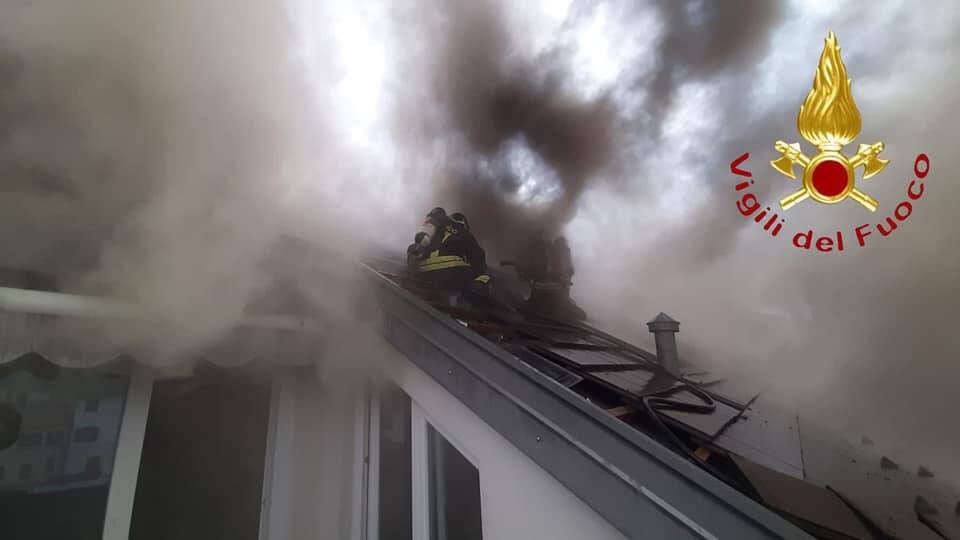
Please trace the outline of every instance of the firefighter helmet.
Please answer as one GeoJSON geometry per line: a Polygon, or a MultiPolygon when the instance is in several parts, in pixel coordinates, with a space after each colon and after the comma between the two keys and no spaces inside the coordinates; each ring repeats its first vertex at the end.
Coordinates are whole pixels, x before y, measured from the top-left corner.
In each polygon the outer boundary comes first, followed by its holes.
{"type": "Polygon", "coordinates": [[[461,225],[464,230],[469,231],[469,223],[467,219],[464,214],[458,212],[450,215],[451,220],[460,225],[461,225]]]}

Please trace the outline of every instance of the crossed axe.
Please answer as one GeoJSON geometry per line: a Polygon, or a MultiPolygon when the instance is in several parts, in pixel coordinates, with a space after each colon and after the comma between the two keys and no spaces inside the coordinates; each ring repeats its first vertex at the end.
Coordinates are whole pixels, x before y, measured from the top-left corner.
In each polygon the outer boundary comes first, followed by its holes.
{"type": "MultiPolygon", "coordinates": [[[[884,148],[884,143],[878,142],[871,145],[860,144],[856,155],[849,160],[838,151],[828,150],[822,150],[812,159],[822,163],[821,154],[830,154],[829,158],[838,161],[851,171],[862,165],[864,168],[863,179],[868,179],[880,172],[890,161],[877,158],[884,148]]],[[[776,150],[782,153],[782,157],[770,162],[775,169],[782,174],[792,179],[796,179],[793,169],[793,165],[799,165],[806,170],[810,165],[812,160],[802,153],[799,143],[788,144],[782,141],[778,141],[774,144],[776,150]]],[[[781,209],[786,210],[813,195],[815,199],[829,203],[838,202],[843,199],[833,200],[824,200],[813,193],[812,183],[805,181],[803,188],[784,198],[780,202],[781,209]]],[[[878,205],[877,201],[854,186],[850,190],[848,195],[871,211],[876,211],[878,205]]]]}

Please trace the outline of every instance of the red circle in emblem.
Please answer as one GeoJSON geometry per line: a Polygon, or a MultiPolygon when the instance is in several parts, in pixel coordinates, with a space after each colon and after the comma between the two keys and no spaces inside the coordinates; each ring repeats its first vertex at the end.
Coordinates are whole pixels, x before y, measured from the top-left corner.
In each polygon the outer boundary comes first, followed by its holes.
{"type": "Polygon", "coordinates": [[[843,192],[847,186],[848,180],[848,175],[846,167],[840,162],[833,160],[826,160],[816,165],[812,175],[812,184],[814,189],[819,193],[825,196],[830,197],[838,195],[843,192]]]}

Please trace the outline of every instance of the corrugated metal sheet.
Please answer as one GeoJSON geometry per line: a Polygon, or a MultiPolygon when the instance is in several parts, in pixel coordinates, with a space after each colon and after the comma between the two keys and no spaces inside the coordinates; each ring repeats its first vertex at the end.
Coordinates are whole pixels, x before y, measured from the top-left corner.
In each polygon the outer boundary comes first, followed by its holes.
{"type": "Polygon", "coordinates": [[[558,336],[555,340],[554,345],[560,346],[575,345],[599,346],[606,347],[616,347],[617,345],[613,342],[599,336],[589,335],[566,335],[564,336],[558,336]]]}
{"type": "Polygon", "coordinates": [[[519,358],[527,364],[555,380],[564,386],[571,387],[582,381],[582,377],[546,359],[534,352],[533,351],[515,351],[519,358]]]}
{"type": "Polygon", "coordinates": [[[826,529],[838,532],[857,540],[874,540],[873,536],[857,516],[839,497],[827,490],[779,473],[756,464],[749,460],[736,458],[736,463],[757,491],[764,502],[787,514],[805,521],[818,524],[826,529]]]}
{"type": "Polygon", "coordinates": [[[779,410],[774,406],[761,398],[755,401],[744,413],[740,419],[729,426],[712,442],[716,445],[777,471],[799,479],[804,479],[803,462],[797,418],[796,414],[779,410]]]}
{"type": "MultiPolygon", "coordinates": [[[[714,437],[727,425],[740,415],[741,410],[734,408],[722,403],[715,401],[715,408],[713,412],[705,414],[667,409],[660,411],[664,415],[694,430],[709,439],[714,437]]],[[[671,395],[669,399],[696,405],[707,405],[704,401],[697,396],[687,391],[681,391],[671,395]]]]}
{"type": "Polygon", "coordinates": [[[717,394],[730,401],[737,403],[741,408],[745,408],[749,404],[761,393],[762,388],[748,380],[744,380],[725,378],[703,384],[706,390],[717,394]]]}
{"type": "Polygon", "coordinates": [[[829,486],[853,504],[889,533],[898,538],[913,540],[943,540],[918,519],[913,507],[916,497],[921,494],[939,511],[937,517],[944,528],[953,538],[960,539],[960,521],[953,513],[952,505],[957,499],[944,496],[952,491],[953,497],[960,497],[956,490],[916,476],[915,471],[901,462],[902,468],[895,470],[883,470],[880,464],[882,456],[875,448],[845,440],[838,434],[801,419],[800,428],[804,462],[808,481],[829,486]]]}
{"type": "Polygon", "coordinates": [[[573,363],[581,366],[604,365],[639,365],[638,361],[606,351],[567,349],[553,347],[548,350],[552,353],[562,357],[573,363]]]}
{"type": "Polygon", "coordinates": [[[674,387],[678,382],[673,377],[657,377],[654,372],[646,370],[633,370],[635,371],[613,372],[607,372],[591,373],[592,376],[639,397],[663,391],[674,387]]]}

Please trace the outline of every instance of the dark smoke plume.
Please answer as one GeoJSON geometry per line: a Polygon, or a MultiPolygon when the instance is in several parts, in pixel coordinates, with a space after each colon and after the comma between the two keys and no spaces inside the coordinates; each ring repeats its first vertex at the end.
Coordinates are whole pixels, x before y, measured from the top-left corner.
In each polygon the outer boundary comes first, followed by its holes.
{"type": "MultiPolygon", "coordinates": [[[[424,127],[420,115],[415,120],[427,145],[443,140],[450,147],[436,179],[436,202],[465,210],[493,253],[509,257],[536,230],[557,235],[574,216],[584,189],[601,179],[652,196],[661,178],[640,179],[636,176],[646,174],[644,156],[655,153],[664,119],[680,87],[690,81],[712,78],[745,66],[762,52],[770,29],[783,11],[777,2],[740,1],[725,5],[666,2],[657,5],[666,25],[660,45],[649,53],[658,56],[653,73],[623,72],[615,85],[631,94],[647,93],[641,104],[621,103],[609,90],[590,100],[569,93],[572,77],[565,48],[560,44],[531,59],[516,53],[514,35],[505,20],[502,6],[492,0],[468,3],[443,3],[429,6],[441,13],[439,21],[426,27],[435,56],[430,61],[427,79],[432,90],[425,98],[441,108],[434,123],[424,127]],[[559,194],[542,204],[525,204],[516,197],[520,185],[531,180],[508,156],[510,148],[528,152],[545,166],[540,175],[557,179],[559,194]]],[[[583,1],[572,5],[566,27],[589,15],[598,5],[583,1]]],[[[611,2],[626,18],[626,25],[650,7],[611,2]]],[[[736,97],[719,106],[737,107],[736,97]]]]}
{"type": "Polygon", "coordinates": [[[467,212],[475,229],[482,232],[494,254],[509,255],[539,227],[554,233],[572,217],[578,198],[591,178],[612,160],[616,147],[616,110],[606,97],[587,103],[560,92],[556,79],[563,76],[548,58],[524,59],[514,55],[512,37],[499,8],[487,0],[480,2],[442,4],[445,20],[431,29],[435,52],[427,77],[434,91],[428,98],[441,108],[439,123],[429,127],[427,137],[452,143],[449,157],[437,176],[436,200],[467,212]],[[543,207],[530,208],[512,198],[526,178],[504,157],[511,141],[534,158],[542,161],[549,173],[558,179],[562,193],[543,207]],[[482,171],[482,163],[491,165],[482,171]]]}
{"type": "MultiPolygon", "coordinates": [[[[61,291],[114,296],[140,304],[179,327],[183,335],[162,342],[172,351],[193,347],[222,335],[279,279],[274,251],[290,235],[304,237],[309,245],[332,247],[343,243],[328,198],[314,196],[309,211],[321,213],[310,228],[296,228],[289,201],[319,176],[330,183],[340,182],[328,163],[351,161],[326,132],[325,118],[294,51],[295,30],[282,6],[267,2],[246,3],[242,10],[230,2],[182,3],[149,3],[96,0],[79,4],[68,2],[7,3],[0,5],[0,200],[6,225],[0,229],[4,266],[53,275],[61,291]]],[[[307,296],[324,297],[333,312],[346,295],[331,294],[339,275],[326,273],[299,284],[307,296]],[[320,287],[326,294],[308,294],[320,287]]],[[[283,269],[314,268],[301,249],[299,257],[284,257],[283,269]]]]}

